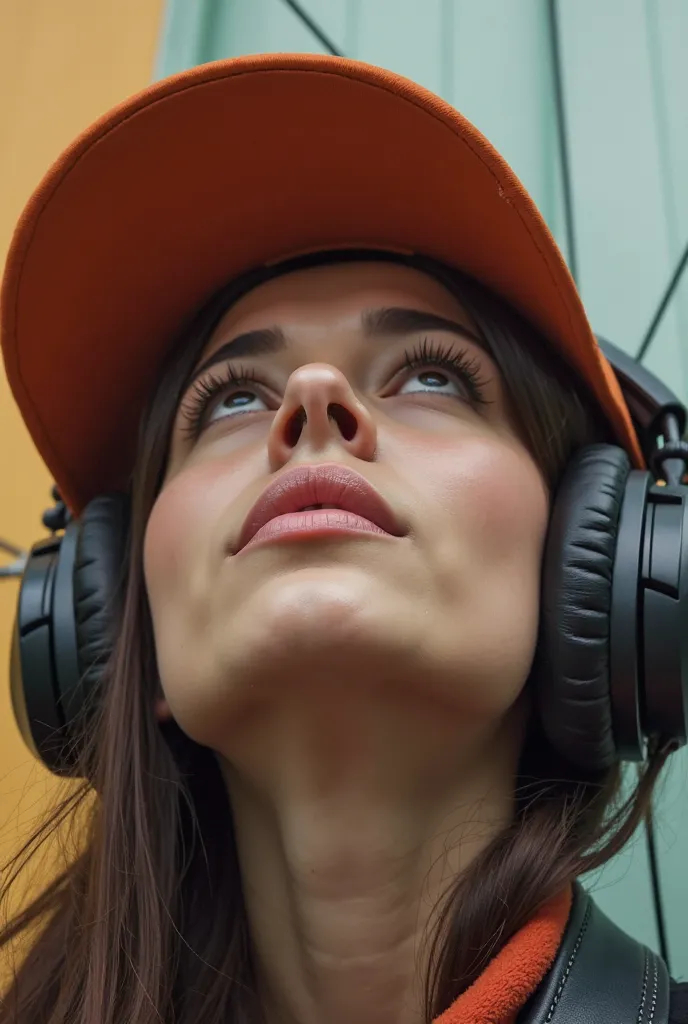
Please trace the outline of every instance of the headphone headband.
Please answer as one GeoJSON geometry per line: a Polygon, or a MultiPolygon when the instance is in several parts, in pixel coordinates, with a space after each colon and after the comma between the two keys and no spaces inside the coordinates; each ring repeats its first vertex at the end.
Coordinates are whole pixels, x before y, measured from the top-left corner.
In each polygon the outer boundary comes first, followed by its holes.
{"type": "Polygon", "coordinates": [[[688,414],[686,406],[665,384],[643,365],[628,354],[607,340],[598,335],[597,340],[604,355],[613,368],[635,425],[640,435],[641,445],[645,437],[655,439],[664,432],[664,422],[669,415],[676,418],[679,435],[682,439],[686,429],[688,414]]]}

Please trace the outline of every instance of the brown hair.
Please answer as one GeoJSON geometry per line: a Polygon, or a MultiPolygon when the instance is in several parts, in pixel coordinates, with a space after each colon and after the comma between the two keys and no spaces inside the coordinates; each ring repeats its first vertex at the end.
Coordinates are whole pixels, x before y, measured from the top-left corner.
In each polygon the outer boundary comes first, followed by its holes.
{"type": "MultiPolygon", "coordinates": [[[[80,812],[87,817],[78,855],[49,887],[0,931],[0,949],[40,927],[0,1007],[0,1024],[153,1024],[256,1024],[261,1018],[228,797],[213,754],[188,739],[174,723],[158,727],[151,712],[158,681],[154,644],[142,568],[144,528],[164,472],[170,427],[183,382],[226,306],[269,274],[259,272],[215,296],[182,335],[144,419],[131,490],[131,520],[117,643],[106,671],[101,698],[85,730],[82,769],[87,780],[69,795],[5,868],[2,895],[5,900],[43,845],[80,812]]],[[[561,760],[547,744],[534,714],[521,759],[513,821],[452,885],[441,903],[429,941],[430,967],[425,989],[427,1022],[440,1013],[478,976],[484,966],[548,899],[580,875],[605,863],[629,841],[647,809],[665,754],[654,754],[627,799],[621,799],[619,767],[586,779],[561,760]]],[[[520,316],[474,281],[427,260],[401,260],[436,277],[456,294],[473,318],[502,373],[525,442],[554,492],[563,468],[577,447],[609,437],[583,387],[520,316]]]]}

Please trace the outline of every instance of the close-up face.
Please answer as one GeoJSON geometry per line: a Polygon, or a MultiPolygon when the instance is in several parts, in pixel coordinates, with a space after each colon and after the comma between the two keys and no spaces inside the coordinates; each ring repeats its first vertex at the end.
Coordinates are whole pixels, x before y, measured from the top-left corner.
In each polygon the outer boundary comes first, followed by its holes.
{"type": "Polygon", "coordinates": [[[539,609],[540,564],[550,501],[541,472],[519,436],[496,365],[459,302],[437,281],[418,270],[389,263],[359,262],[299,270],[260,284],[226,311],[200,356],[173,423],[165,478],[146,527],[144,566],[164,700],[158,714],[171,714],[190,737],[230,757],[236,727],[261,709],[293,705],[317,688],[382,691],[394,700],[432,704],[468,721],[497,722],[513,704],[527,679],[535,647],[539,609]],[[274,482],[284,485],[278,503],[253,514],[253,505],[274,482]],[[295,513],[313,504],[338,505],[337,495],[344,510],[302,512],[265,526],[271,515],[295,513]],[[305,489],[297,471],[314,470],[305,489]]]}

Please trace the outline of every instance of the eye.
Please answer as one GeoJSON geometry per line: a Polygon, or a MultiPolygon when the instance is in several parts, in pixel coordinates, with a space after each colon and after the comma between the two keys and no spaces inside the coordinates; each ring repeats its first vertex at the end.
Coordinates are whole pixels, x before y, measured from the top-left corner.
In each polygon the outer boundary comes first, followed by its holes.
{"type": "Polygon", "coordinates": [[[239,412],[246,412],[265,411],[267,407],[265,402],[254,391],[247,390],[233,390],[212,405],[206,418],[206,423],[209,424],[217,420],[239,412]],[[262,408],[256,408],[257,404],[261,404],[262,408]]]}
{"type": "Polygon", "coordinates": [[[265,401],[260,395],[260,385],[251,371],[236,371],[227,364],[218,376],[211,374],[194,382],[191,391],[182,404],[181,410],[185,423],[184,432],[193,439],[197,439],[206,427],[219,420],[234,417],[242,414],[267,411],[268,407],[265,401]]]}
{"type": "Polygon", "coordinates": [[[480,360],[465,350],[423,339],[422,343],[406,353],[401,369],[413,372],[399,390],[397,394],[429,393],[461,398],[475,404],[488,404],[488,400],[485,396],[485,388],[489,382],[482,377],[480,360]],[[407,384],[413,384],[413,380],[420,381],[421,386],[405,390],[407,384]]]}
{"type": "Polygon", "coordinates": [[[414,371],[406,383],[399,389],[398,394],[405,394],[431,391],[435,393],[451,395],[458,393],[460,397],[465,390],[446,374],[435,370],[414,371]],[[414,381],[421,381],[423,387],[415,387],[408,390],[408,385],[414,381]]]}

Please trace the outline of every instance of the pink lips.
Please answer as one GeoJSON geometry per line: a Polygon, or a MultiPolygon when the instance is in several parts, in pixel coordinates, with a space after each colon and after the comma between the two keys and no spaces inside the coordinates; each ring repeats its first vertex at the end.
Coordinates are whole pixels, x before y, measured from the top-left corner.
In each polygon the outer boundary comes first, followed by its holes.
{"type": "Polygon", "coordinates": [[[248,513],[240,534],[237,551],[260,542],[332,533],[354,534],[363,532],[401,536],[404,532],[390,507],[364,477],[342,465],[334,464],[323,464],[312,466],[299,466],[281,475],[269,485],[248,513]],[[331,508],[307,510],[312,505],[336,506],[331,508]]]}

